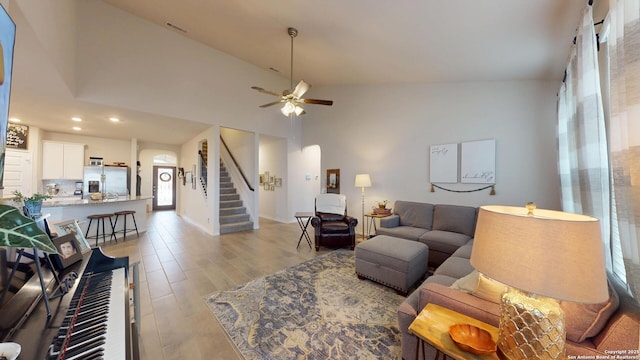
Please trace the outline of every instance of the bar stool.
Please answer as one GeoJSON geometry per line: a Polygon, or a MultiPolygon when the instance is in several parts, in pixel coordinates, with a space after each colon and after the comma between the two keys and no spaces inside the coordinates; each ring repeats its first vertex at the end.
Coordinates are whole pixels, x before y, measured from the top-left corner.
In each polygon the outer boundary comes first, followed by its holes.
{"type": "Polygon", "coordinates": [[[100,231],[100,224],[102,221],[102,231],[103,243],[107,242],[106,241],[105,222],[105,218],[109,219],[111,229],[110,238],[113,237],[115,238],[114,229],[114,224],[111,218],[115,215],[108,213],[106,214],[97,214],[86,216],[90,220],[86,232],[85,238],[89,240],[95,238],[96,246],[98,246],[98,241],[100,234],[99,229],[100,231]],[[89,235],[91,224],[93,220],[96,220],[96,231],[95,235],[89,235]]]}
{"type": "Polygon", "coordinates": [[[139,236],[137,225],[135,218],[135,215],[136,211],[131,210],[127,210],[123,211],[119,211],[114,213],[116,217],[115,219],[114,226],[114,237],[116,233],[122,232],[123,234],[123,240],[126,240],[126,235],[128,231],[133,231],[134,229],[127,229],[127,215],[131,215],[131,216],[133,220],[136,234],[137,234],[138,238],[139,236]],[[122,230],[120,230],[116,231],[115,229],[117,225],[118,219],[118,217],[122,215],[124,219],[124,226],[122,230]]]}

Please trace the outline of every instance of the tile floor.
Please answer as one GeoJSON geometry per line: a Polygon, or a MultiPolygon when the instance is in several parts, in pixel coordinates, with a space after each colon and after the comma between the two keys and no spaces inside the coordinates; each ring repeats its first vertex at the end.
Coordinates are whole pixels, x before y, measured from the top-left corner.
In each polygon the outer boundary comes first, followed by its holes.
{"type": "Polygon", "coordinates": [[[138,238],[133,236],[125,241],[109,242],[101,247],[106,254],[114,256],[129,256],[131,263],[140,262],[141,325],[140,342],[141,358],[149,360],[170,359],[242,359],[204,302],[204,296],[217,291],[224,290],[299,263],[326,252],[310,249],[303,238],[298,250],[296,245],[301,232],[297,223],[285,224],[260,218],[260,229],[218,236],[208,235],[171,211],[149,213],[147,231],[138,238]]]}

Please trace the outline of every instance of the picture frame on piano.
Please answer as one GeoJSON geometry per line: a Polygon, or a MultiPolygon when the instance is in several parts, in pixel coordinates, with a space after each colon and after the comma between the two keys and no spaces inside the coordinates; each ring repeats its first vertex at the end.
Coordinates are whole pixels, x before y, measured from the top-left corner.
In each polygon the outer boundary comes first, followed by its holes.
{"type": "Polygon", "coordinates": [[[59,253],[60,254],[52,254],[52,257],[59,268],[59,270],[63,270],[73,264],[83,259],[83,254],[80,250],[80,247],[76,238],[74,234],[70,233],[65,235],[54,238],[52,241],[59,253]]]}
{"type": "Polygon", "coordinates": [[[52,225],[57,236],[61,236],[73,233],[76,239],[81,253],[86,253],[91,251],[91,247],[84,236],[82,230],[81,230],[77,220],[69,220],[67,221],[59,222],[52,225]]]}

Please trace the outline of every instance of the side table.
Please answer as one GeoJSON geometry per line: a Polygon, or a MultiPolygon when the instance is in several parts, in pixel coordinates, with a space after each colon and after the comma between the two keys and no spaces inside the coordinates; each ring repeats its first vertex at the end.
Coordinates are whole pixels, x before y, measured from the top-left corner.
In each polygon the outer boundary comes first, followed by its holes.
{"type": "MultiPolygon", "coordinates": [[[[367,213],[363,215],[366,217],[367,227],[367,231],[366,238],[370,238],[375,235],[377,232],[376,224],[375,219],[378,218],[382,218],[392,215],[390,214],[378,214],[371,212],[372,213],[367,213]],[[371,235],[371,228],[372,226],[374,231],[373,233],[374,235],[371,235]]],[[[365,236],[364,233],[363,236],[365,236]]]]}
{"type": "Polygon", "coordinates": [[[311,240],[307,230],[310,220],[316,215],[312,212],[296,212],[294,215],[299,225],[302,232],[299,238],[296,249],[298,248],[303,237],[306,239],[310,248],[312,247],[311,240]]]}
{"type": "Polygon", "coordinates": [[[498,336],[498,329],[495,327],[470,317],[449,309],[430,303],[423,309],[409,327],[409,332],[419,337],[417,353],[424,352],[424,340],[434,347],[438,351],[456,360],[479,359],[500,359],[497,353],[493,353],[488,355],[476,355],[465,351],[459,348],[452,340],[449,335],[449,329],[451,325],[458,324],[469,324],[488,331],[491,335],[493,340],[497,342],[498,336]]]}

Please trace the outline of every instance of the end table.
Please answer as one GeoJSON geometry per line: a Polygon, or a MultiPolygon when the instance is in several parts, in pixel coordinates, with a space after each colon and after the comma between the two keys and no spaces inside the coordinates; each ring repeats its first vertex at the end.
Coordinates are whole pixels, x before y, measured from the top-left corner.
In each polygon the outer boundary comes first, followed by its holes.
{"type": "Polygon", "coordinates": [[[488,331],[491,335],[493,340],[497,342],[498,336],[498,328],[457,312],[434,304],[429,303],[419,314],[409,327],[409,332],[417,336],[419,339],[417,352],[425,351],[423,341],[425,341],[432,345],[438,351],[456,360],[479,359],[500,359],[497,352],[487,355],[476,355],[465,351],[459,348],[452,340],[449,335],[449,329],[451,325],[458,324],[469,324],[488,331]]]}
{"type": "Polygon", "coordinates": [[[368,213],[364,214],[367,220],[367,235],[363,234],[366,240],[367,239],[372,237],[376,235],[377,231],[375,218],[382,218],[392,215],[390,214],[379,214],[371,212],[372,213],[368,213]],[[374,235],[371,235],[371,227],[373,227],[374,232],[374,235]]]}
{"type": "Polygon", "coordinates": [[[296,212],[294,215],[299,225],[302,232],[299,238],[299,240],[296,248],[299,248],[300,243],[303,237],[305,238],[310,248],[312,247],[310,236],[308,233],[307,229],[311,219],[316,215],[312,212],[296,212]]]}

